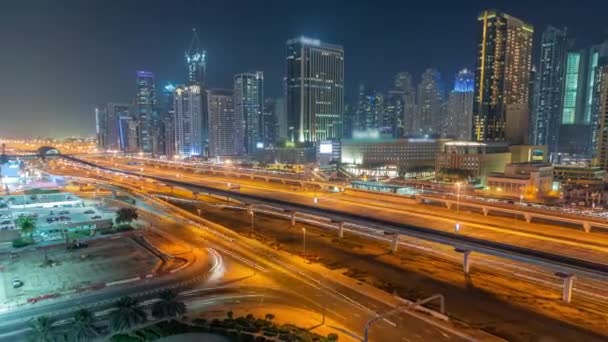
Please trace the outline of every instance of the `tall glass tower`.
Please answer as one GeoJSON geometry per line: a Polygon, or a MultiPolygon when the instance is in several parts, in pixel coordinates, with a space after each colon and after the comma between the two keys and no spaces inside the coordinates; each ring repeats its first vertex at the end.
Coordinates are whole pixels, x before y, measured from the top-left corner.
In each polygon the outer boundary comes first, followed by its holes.
{"type": "MultiPolygon", "coordinates": [[[[542,33],[538,81],[538,104],[533,113],[533,117],[531,121],[532,138],[535,145],[547,145],[549,153],[557,152],[558,148],[558,142],[559,126],[561,122],[561,110],[564,97],[564,78],[566,70],[567,51],[569,46],[569,41],[566,29],[561,30],[550,26],[542,33]]],[[[570,71],[569,77],[571,76],[574,66],[570,65],[569,69],[570,71]]],[[[569,63],[572,64],[572,58],[569,63]]]]}
{"type": "Polygon", "coordinates": [[[475,84],[474,123],[473,140],[482,141],[486,140],[495,141],[507,140],[515,144],[524,143],[527,139],[529,110],[528,106],[533,36],[533,26],[507,14],[490,10],[482,12],[478,18],[480,24],[480,36],[478,45],[475,84]]]}
{"type": "Polygon", "coordinates": [[[156,107],[155,86],[154,73],[147,71],[136,71],[136,98],[135,103],[136,111],[135,115],[138,126],[138,143],[140,151],[146,153],[156,153],[158,146],[158,134],[157,130],[160,125],[158,118],[156,107]]]}
{"type": "Polygon", "coordinates": [[[205,86],[206,76],[206,52],[201,48],[199,39],[197,33],[196,29],[193,29],[193,37],[189,47],[185,54],[186,61],[188,70],[188,85],[194,85],[205,86]]]}
{"type": "Polygon", "coordinates": [[[474,74],[467,69],[463,69],[456,74],[453,90],[449,94],[447,111],[446,136],[453,137],[459,140],[469,140],[472,132],[472,115],[474,91],[474,74]]]}
{"type": "Polygon", "coordinates": [[[338,138],[342,135],[342,123],[344,107],[344,52],[342,46],[324,43],[319,40],[303,37],[287,40],[286,75],[286,90],[288,122],[288,139],[293,142],[307,143],[338,138]]]}
{"type": "Polygon", "coordinates": [[[243,129],[244,139],[243,143],[246,153],[253,154],[259,142],[263,146],[264,118],[264,77],[262,71],[249,72],[238,74],[234,76],[234,109],[236,117],[240,118],[244,125],[243,129]]]}

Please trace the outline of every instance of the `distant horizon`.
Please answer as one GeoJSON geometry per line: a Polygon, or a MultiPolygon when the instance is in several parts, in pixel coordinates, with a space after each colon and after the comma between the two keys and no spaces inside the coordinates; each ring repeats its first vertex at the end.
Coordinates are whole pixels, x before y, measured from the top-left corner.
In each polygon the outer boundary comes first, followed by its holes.
{"type": "MultiPolygon", "coordinates": [[[[345,51],[345,95],[347,103],[354,104],[358,85],[362,83],[370,88],[385,92],[391,85],[393,76],[399,72],[409,72],[417,82],[425,68],[436,68],[447,88],[452,86],[456,72],[464,68],[474,71],[479,24],[476,17],[482,10],[494,8],[532,24],[535,29],[535,53],[538,49],[541,34],[548,25],[568,28],[578,47],[598,42],[607,34],[602,14],[608,12],[608,2],[592,1],[584,6],[569,8],[566,2],[543,0],[532,3],[517,0],[506,3],[494,0],[483,3],[476,1],[438,1],[421,4],[407,4],[397,1],[311,1],[295,4],[271,0],[261,7],[245,1],[230,1],[208,4],[197,1],[186,1],[170,6],[160,0],[127,3],[116,1],[67,1],[63,7],[40,0],[27,0],[3,5],[0,20],[16,30],[0,30],[0,38],[7,46],[0,57],[0,136],[27,137],[47,136],[61,138],[72,136],[92,136],[95,130],[94,108],[109,102],[130,102],[135,95],[135,73],[142,70],[154,72],[157,92],[168,82],[183,84],[186,76],[184,55],[192,36],[192,28],[196,27],[202,46],[207,53],[208,87],[213,88],[232,88],[232,75],[249,70],[264,71],[266,97],[281,97],[285,62],[285,41],[295,37],[304,36],[343,46],[345,51]]],[[[532,64],[539,64],[536,52],[532,64]]]]}

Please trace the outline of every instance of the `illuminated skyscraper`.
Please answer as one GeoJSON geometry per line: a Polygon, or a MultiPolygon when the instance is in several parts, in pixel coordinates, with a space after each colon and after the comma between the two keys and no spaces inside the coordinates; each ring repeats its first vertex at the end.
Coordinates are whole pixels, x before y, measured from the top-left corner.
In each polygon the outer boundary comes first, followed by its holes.
{"type": "Polygon", "coordinates": [[[201,48],[199,39],[197,34],[196,29],[193,29],[193,37],[188,50],[186,51],[185,56],[188,69],[188,85],[194,85],[205,86],[206,76],[206,52],[201,48]]]}
{"type": "Polygon", "coordinates": [[[371,130],[379,130],[381,126],[384,115],[384,97],[381,93],[371,90],[366,89],[362,83],[359,87],[359,93],[355,124],[356,124],[356,129],[360,131],[371,130]]]}
{"type": "Polygon", "coordinates": [[[162,126],[162,135],[164,142],[164,154],[169,157],[173,157],[176,153],[175,140],[175,91],[176,87],[168,82],[162,90],[159,108],[162,126]]]}
{"type": "Polygon", "coordinates": [[[416,113],[416,92],[411,74],[405,72],[396,73],[394,80],[394,85],[395,89],[403,92],[403,117],[401,121],[402,127],[400,129],[403,133],[403,135],[410,135],[414,134],[413,124],[416,113]]]}
{"type": "Polygon", "coordinates": [[[559,130],[558,151],[560,152],[588,158],[593,156],[597,148],[598,143],[596,139],[599,135],[596,131],[599,123],[599,108],[598,69],[603,58],[608,57],[608,41],[601,44],[594,45],[589,48],[576,51],[571,51],[567,53],[565,65],[564,88],[559,130]]]}
{"type": "Polygon", "coordinates": [[[437,135],[441,134],[446,120],[442,107],[444,99],[440,73],[434,69],[427,69],[423,74],[420,82],[418,86],[417,97],[418,95],[416,114],[413,121],[414,135],[437,135]]]}
{"type": "Polygon", "coordinates": [[[341,137],[342,131],[342,120],[344,108],[344,54],[342,46],[324,43],[318,40],[304,37],[287,40],[286,75],[286,94],[288,121],[289,139],[294,142],[313,142],[341,137]]]}
{"type": "Polygon", "coordinates": [[[472,72],[467,69],[463,69],[456,75],[453,89],[450,93],[448,99],[448,105],[447,109],[448,113],[446,127],[446,136],[455,138],[459,140],[469,140],[472,133],[472,115],[474,91],[474,76],[472,72]]]}
{"type": "Polygon", "coordinates": [[[473,139],[478,141],[491,140],[499,141],[506,140],[516,144],[524,143],[527,139],[529,110],[528,106],[529,96],[529,81],[530,75],[533,38],[533,27],[526,23],[507,14],[494,11],[483,11],[478,18],[481,25],[477,56],[477,61],[475,81],[475,93],[473,113],[474,117],[474,125],[473,139]]]}
{"type": "Polygon", "coordinates": [[[189,86],[179,86],[175,88],[174,99],[174,130],[175,152],[183,157],[200,156],[202,153],[202,143],[201,102],[202,97],[200,93],[201,89],[199,85],[191,85],[189,86]]]}
{"type": "Polygon", "coordinates": [[[246,153],[253,154],[258,144],[264,145],[263,137],[264,127],[264,78],[262,70],[254,72],[242,73],[234,76],[234,108],[235,116],[243,122],[243,131],[244,139],[243,143],[246,153]]]}
{"type": "Polygon", "coordinates": [[[597,159],[597,165],[606,170],[608,170],[608,56],[598,60],[598,66],[596,72],[596,85],[595,108],[597,115],[597,125],[596,136],[594,140],[596,142],[595,149],[595,155],[597,159]]]}
{"type": "Polygon", "coordinates": [[[222,89],[211,89],[207,91],[207,96],[209,116],[209,157],[218,157],[237,156],[243,154],[244,150],[243,142],[244,140],[242,131],[243,127],[242,120],[235,115],[234,106],[234,95],[232,90],[222,89]]]}
{"type": "Polygon", "coordinates": [[[137,71],[136,76],[136,94],[135,107],[136,111],[135,116],[138,125],[139,149],[145,153],[158,153],[158,128],[160,126],[156,108],[155,85],[154,74],[148,71],[137,71]]]}
{"type": "Polygon", "coordinates": [[[536,145],[547,145],[550,153],[558,152],[558,141],[559,127],[561,123],[561,113],[562,103],[564,99],[564,79],[566,68],[566,60],[569,41],[566,29],[561,30],[550,26],[543,33],[541,43],[540,59],[538,79],[538,102],[532,113],[531,128],[532,143],[536,145]]]}

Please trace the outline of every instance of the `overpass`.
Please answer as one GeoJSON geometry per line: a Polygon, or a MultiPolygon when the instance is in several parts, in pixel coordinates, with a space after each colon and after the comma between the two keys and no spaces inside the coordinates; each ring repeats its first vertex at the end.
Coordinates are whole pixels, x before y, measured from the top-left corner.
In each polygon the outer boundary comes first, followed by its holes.
{"type": "Polygon", "coordinates": [[[180,163],[175,163],[159,161],[152,161],[145,159],[141,159],[142,163],[153,166],[161,164],[166,167],[193,173],[236,178],[237,179],[244,179],[262,181],[269,183],[277,183],[309,188],[309,189],[328,190],[334,188],[340,188],[340,186],[332,183],[317,181],[306,180],[294,177],[284,177],[260,172],[254,173],[243,172],[236,169],[232,169],[228,167],[224,167],[209,165],[191,165],[180,163]]]}
{"type": "Polygon", "coordinates": [[[591,231],[592,227],[608,229],[608,223],[600,221],[591,217],[582,217],[568,216],[556,213],[551,214],[542,212],[515,208],[510,208],[476,202],[464,201],[450,198],[425,195],[415,195],[416,201],[420,203],[440,203],[444,205],[449,209],[455,206],[472,208],[480,210],[486,216],[492,212],[511,214],[523,217],[528,224],[534,219],[540,219],[552,222],[561,223],[567,223],[582,226],[583,230],[588,233],[591,231]]]}
{"type": "Polygon", "coordinates": [[[399,236],[403,235],[454,247],[455,251],[463,254],[463,271],[469,274],[470,266],[470,253],[475,252],[540,266],[556,273],[564,282],[563,301],[570,302],[574,280],[576,276],[583,276],[594,278],[608,279],[608,265],[590,261],[538,250],[491,241],[464,235],[400,223],[389,220],[348,213],[333,209],[329,209],[251,194],[246,194],[157,176],[148,175],[101,166],[69,156],[63,156],[67,159],[100,169],[153,179],[158,181],[187,189],[195,193],[205,193],[232,198],[251,205],[275,205],[287,212],[291,213],[292,225],[297,214],[321,216],[330,219],[337,227],[341,234],[344,223],[352,223],[376,229],[392,236],[391,249],[396,252],[399,241],[399,236]]]}

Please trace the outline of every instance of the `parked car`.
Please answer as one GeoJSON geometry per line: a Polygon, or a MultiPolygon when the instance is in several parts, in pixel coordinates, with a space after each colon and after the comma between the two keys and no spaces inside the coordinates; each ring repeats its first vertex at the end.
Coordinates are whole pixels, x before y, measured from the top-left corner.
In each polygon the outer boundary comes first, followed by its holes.
{"type": "Polygon", "coordinates": [[[24,283],[22,283],[24,282],[16,278],[12,280],[12,284],[13,288],[17,288],[22,287],[24,283]]]}
{"type": "Polygon", "coordinates": [[[96,212],[93,210],[87,210],[83,213],[86,214],[93,214],[96,212]]]}
{"type": "Polygon", "coordinates": [[[97,215],[91,217],[92,220],[101,219],[101,216],[97,215]]]}

